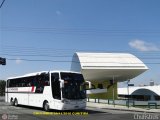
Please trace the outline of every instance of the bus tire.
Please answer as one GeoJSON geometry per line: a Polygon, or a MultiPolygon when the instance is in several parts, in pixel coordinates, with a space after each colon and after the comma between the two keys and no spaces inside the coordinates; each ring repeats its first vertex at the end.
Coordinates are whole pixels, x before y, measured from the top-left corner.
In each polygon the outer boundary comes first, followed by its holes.
{"type": "Polygon", "coordinates": [[[47,112],[50,110],[48,101],[44,101],[43,106],[44,111],[48,111],[47,112]]]}
{"type": "Polygon", "coordinates": [[[18,106],[18,101],[15,97],[14,104],[16,106],[18,106]]]}
{"type": "Polygon", "coordinates": [[[10,100],[10,105],[13,106],[14,106],[14,102],[12,97],[10,100]]]}

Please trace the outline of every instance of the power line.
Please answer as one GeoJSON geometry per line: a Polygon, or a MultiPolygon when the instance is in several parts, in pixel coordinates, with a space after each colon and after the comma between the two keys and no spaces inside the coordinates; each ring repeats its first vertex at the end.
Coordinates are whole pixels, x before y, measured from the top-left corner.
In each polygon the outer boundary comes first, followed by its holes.
{"type": "MultiPolygon", "coordinates": [[[[19,59],[17,60],[28,61],[41,62],[72,62],[70,61],[58,61],[54,60],[56,61],[52,60],[43,60],[31,59],[19,59]]],[[[8,60],[14,60],[14,61],[18,59],[11,59],[13,58],[9,59],[11,58],[5,58],[8,60]]]]}
{"type": "Polygon", "coordinates": [[[64,58],[68,57],[72,57],[73,56],[61,55],[57,56],[59,55],[52,55],[42,54],[38,54],[32,55],[34,54],[30,55],[32,54],[28,55],[30,54],[2,54],[0,55],[11,56],[18,56],[22,57],[20,56],[24,57],[22,56],[31,57],[43,57],[41,56],[46,57],[50,57],[61,58],[66,57],[64,58]]]}
{"type": "MultiPolygon", "coordinates": [[[[31,62],[52,62],[56,63],[54,62],[63,63],[69,62],[82,63],[110,63],[114,64],[112,63],[117,64],[123,64],[121,65],[131,64],[136,65],[136,64],[140,65],[145,63],[127,63],[113,62],[84,62],[74,61],[60,60],[49,60],[45,59],[47,60],[42,59],[44,60],[40,59],[36,60],[38,59],[18,59],[6,58],[7,60],[16,61],[14,60],[19,60],[31,62]]],[[[160,62],[154,62],[156,63],[150,62],[144,64],[154,64],[152,65],[156,64],[155,65],[159,64],[160,66],[160,62]]]]}
{"type": "MultiPolygon", "coordinates": [[[[58,50],[55,49],[51,50],[42,50],[44,49],[39,50],[33,49],[35,50],[29,49],[21,49],[16,48],[12,49],[8,49],[7,52],[5,49],[1,55],[10,56],[23,56],[30,57],[28,56],[35,57],[39,57],[43,56],[44,57],[53,57],[57,58],[62,57],[60,58],[64,57],[67,58],[65,57],[70,57],[74,56],[70,54],[72,54],[76,52],[76,51],[58,50]]],[[[138,57],[142,59],[160,59],[160,51],[158,52],[159,51],[151,52],[140,52],[136,51],[138,52],[130,51],[117,51],[119,52],[111,51],[99,51],[95,53],[102,53],[100,52],[107,53],[121,53],[121,54],[125,53],[129,53],[133,54],[138,57]]],[[[114,55],[114,57],[110,56],[111,57],[107,56],[107,58],[116,58],[118,57],[119,59],[119,56],[115,57],[114,55]]],[[[97,56],[101,58],[106,58],[106,56],[97,56]]],[[[84,51],[79,51],[81,52],[87,53],[88,51],[86,52],[86,50],[82,50],[84,51]]],[[[84,56],[80,56],[83,57],[88,57],[88,55],[82,55],[84,56]]],[[[93,55],[92,55],[91,57],[98,57],[93,55]]],[[[96,51],[92,51],[91,53],[95,52],[96,51]]],[[[126,58],[130,58],[132,57],[128,57],[126,58]]]]}
{"type": "MultiPolygon", "coordinates": [[[[73,52],[63,53],[65,52],[52,52],[36,51],[32,52],[26,51],[12,51],[14,50],[6,52],[2,51],[4,52],[0,54],[4,56],[14,56],[23,57],[21,56],[26,57],[49,57],[60,58],[64,58],[73,57],[74,52],[75,54],[74,50],[73,52]]],[[[142,59],[160,59],[160,53],[147,54],[135,53],[127,52],[128,53],[134,54],[134,56],[135,56],[142,59]]],[[[97,56],[91,55],[93,56],[88,56],[91,57],[107,58],[121,58],[121,56],[100,56],[102,55],[97,56]]],[[[131,56],[127,56],[125,57],[124,55],[124,58],[134,58],[131,56]]],[[[86,55],[82,55],[81,57],[88,57],[87,53],[86,55]]],[[[127,53],[126,52],[124,53],[119,52],[118,53],[123,54],[127,53]]],[[[108,53],[115,53],[113,52],[107,52],[108,53]]],[[[103,52],[103,53],[107,53],[105,52],[103,52]]]]}
{"type": "Polygon", "coordinates": [[[57,49],[53,48],[43,48],[31,47],[27,47],[11,46],[12,47],[8,46],[4,46],[3,50],[3,54],[4,53],[8,54],[6,53],[12,54],[10,53],[17,54],[33,54],[33,55],[41,53],[42,54],[46,55],[46,54],[50,56],[54,54],[58,54],[58,55],[60,54],[66,56],[66,55],[69,56],[74,53],[78,51],[79,52],[89,52],[94,53],[92,52],[101,53],[99,52],[108,53],[129,53],[138,55],[149,56],[155,56],[160,55],[160,51],[134,51],[124,50],[122,51],[118,50],[120,51],[108,50],[99,50],[83,49],[61,49],[55,48],[57,49]]]}
{"type": "MultiPolygon", "coordinates": [[[[64,49],[46,48],[29,47],[15,46],[6,46],[6,50],[5,48],[2,54],[1,52],[1,55],[8,56],[16,57],[20,57],[22,60],[26,60],[30,57],[38,58],[42,57],[49,58],[54,58],[54,60],[59,61],[58,59],[63,60],[69,59],[69,60],[74,57],[72,54],[80,50],[72,49],[64,49]]],[[[154,64],[159,61],[156,60],[160,60],[160,51],[150,51],[146,52],[136,51],[100,51],[96,50],[96,54],[97,53],[101,52],[106,53],[106,52],[109,53],[117,52],[120,53],[129,53],[133,54],[142,60],[145,60],[142,62],[147,63],[150,61],[152,61],[148,64],[154,64]]],[[[93,56],[89,56],[89,57],[102,58],[109,58],[107,59],[114,58],[122,58],[118,56],[106,56],[97,56],[91,55],[93,56]]],[[[32,59],[28,61],[48,61],[55,62],[52,60],[32,60],[32,59]]],[[[87,52],[89,51],[85,50],[81,50],[80,52],[88,53],[87,52]]],[[[88,56],[89,55],[84,55],[80,57],[88,57],[88,56]]],[[[133,57],[125,56],[127,57],[122,57],[125,58],[131,58],[133,57]]],[[[18,60],[14,58],[12,58],[15,60],[18,60]]],[[[95,50],[91,52],[95,52],[95,50]]],[[[70,60],[69,62],[71,62],[70,60]]]]}
{"type": "Polygon", "coordinates": [[[5,27],[1,28],[2,31],[6,31],[21,32],[34,32],[47,33],[51,33],[49,32],[53,33],[53,32],[57,34],[83,34],[81,35],[94,34],[92,33],[97,34],[136,34],[134,33],[139,34],[159,34],[160,32],[160,30],[156,29],[158,30],[150,30],[136,29],[132,30],[126,29],[99,29],[83,28],[84,29],[76,28],[61,28],[45,27],[38,27],[40,28],[34,27],[5,27]]]}
{"type": "MultiPolygon", "coordinates": [[[[37,54],[33,55],[29,54],[31,55],[27,54],[28,55],[22,54],[2,54],[0,55],[7,56],[11,56],[26,57],[46,57],[61,58],[69,58],[73,57],[71,58],[75,57],[77,56],[65,55],[49,55],[45,54],[47,55],[43,54],[37,54]]],[[[107,59],[114,58],[123,58],[121,57],[115,56],[117,57],[113,56],[115,57],[101,56],[88,56],[92,58],[109,58],[107,59]]],[[[141,59],[152,60],[160,60],[160,57],[140,57],[141,59]]],[[[136,58],[134,57],[122,57],[125,58],[136,58]]],[[[84,56],[80,56],[83,57],[88,57],[87,55],[82,55],[84,56]]]]}

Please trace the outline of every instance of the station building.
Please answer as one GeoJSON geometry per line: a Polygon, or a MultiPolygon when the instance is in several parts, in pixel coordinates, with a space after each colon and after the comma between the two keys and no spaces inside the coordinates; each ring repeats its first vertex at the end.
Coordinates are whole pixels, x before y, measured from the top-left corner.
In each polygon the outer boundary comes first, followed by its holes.
{"type": "Polygon", "coordinates": [[[118,82],[122,82],[128,80],[130,80],[148,70],[148,67],[139,59],[135,56],[131,54],[127,53],[92,53],[78,52],[73,55],[71,66],[71,71],[75,71],[80,72],[83,74],[84,78],[85,79],[88,86],[88,90],[87,91],[88,97],[92,98],[111,99],[117,99],[118,94],[117,91],[117,84],[118,82]]]}
{"type": "Polygon", "coordinates": [[[160,101],[160,85],[151,85],[147,86],[140,86],[136,87],[132,86],[128,88],[118,88],[118,97],[124,99],[128,98],[139,101],[160,101]]]}

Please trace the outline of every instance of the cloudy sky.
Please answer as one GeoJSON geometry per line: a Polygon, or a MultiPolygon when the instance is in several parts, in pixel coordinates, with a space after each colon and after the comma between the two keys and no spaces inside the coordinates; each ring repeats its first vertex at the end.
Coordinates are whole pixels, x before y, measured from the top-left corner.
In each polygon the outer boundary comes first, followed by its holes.
{"type": "Polygon", "coordinates": [[[158,0],[150,1],[152,0],[136,0],[132,1],[126,0],[100,0],[102,1],[94,0],[29,0],[6,0],[1,9],[0,10],[0,51],[1,57],[7,57],[7,65],[0,68],[0,79],[6,79],[7,77],[21,75],[27,73],[38,71],[61,69],[69,70],[73,53],[78,51],[89,52],[119,52],[132,53],[142,60],[149,68],[149,70],[131,81],[137,85],[142,84],[148,84],[150,80],[153,80],[160,85],[160,63],[160,24],[159,25],[160,18],[160,1],[158,0]]]}

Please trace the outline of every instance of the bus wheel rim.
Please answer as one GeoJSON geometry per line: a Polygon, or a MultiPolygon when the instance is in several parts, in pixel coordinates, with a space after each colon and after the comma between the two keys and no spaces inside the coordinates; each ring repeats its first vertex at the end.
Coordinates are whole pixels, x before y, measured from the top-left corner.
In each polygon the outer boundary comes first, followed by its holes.
{"type": "Polygon", "coordinates": [[[49,108],[48,102],[47,104],[46,102],[44,108],[45,106],[45,110],[48,110],[49,108]]]}
{"type": "Polygon", "coordinates": [[[18,104],[18,101],[16,99],[15,101],[15,106],[19,105],[18,104]]]}

